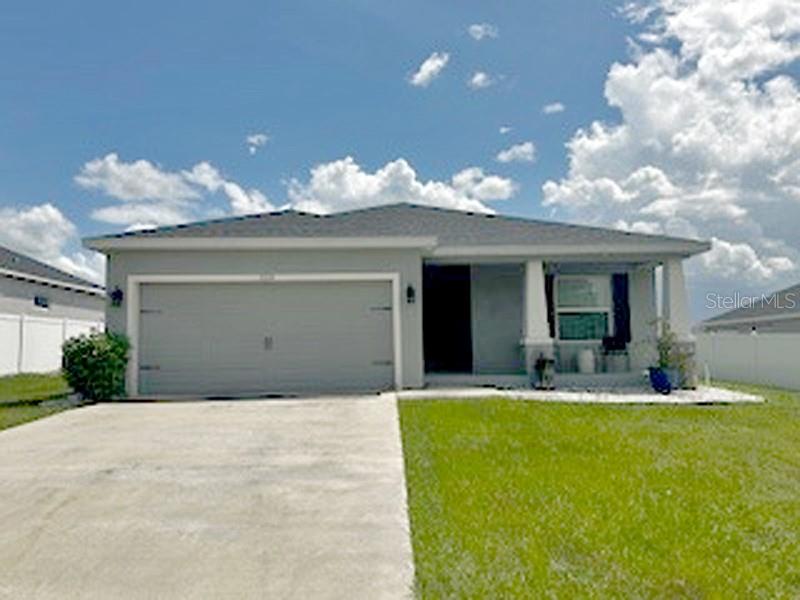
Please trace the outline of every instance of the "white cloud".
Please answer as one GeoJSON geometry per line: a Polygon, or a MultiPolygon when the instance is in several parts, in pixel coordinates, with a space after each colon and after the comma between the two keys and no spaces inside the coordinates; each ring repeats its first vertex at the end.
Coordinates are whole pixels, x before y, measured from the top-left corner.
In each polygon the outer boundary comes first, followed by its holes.
{"type": "Polygon", "coordinates": [[[495,81],[488,73],[481,71],[476,71],[467,81],[467,86],[474,90],[484,89],[489,87],[495,83],[495,81]]]}
{"type": "Polygon", "coordinates": [[[794,268],[792,261],[785,257],[777,257],[761,258],[751,245],[744,243],[732,243],[716,238],[712,238],[712,249],[700,257],[705,269],[727,279],[743,277],[758,282],[766,282],[786,272],[791,272],[794,268]]]}
{"type": "Polygon", "coordinates": [[[201,186],[211,193],[221,191],[228,198],[232,213],[239,215],[270,211],[275,209],[263,193],[253,188],[246,190],[236,183],[224,178],[214,166],[207,162],[202,162],[195,165],[191,171],[184,171],[183,175],[186,180],[201,186]]]}
{"type": "Polygon", "coordinates": [[[427,87],[433,80],[437,78],[448,64],[450,57],[449,53],[445,52],[433,52],[420,66],[416,72],[410,76],[409,81],[410,84],[417,87],[427,87]]]}
{"type": "Polygon", "coordinates": [[[81,187],[98,190],[110,196],[125,201],[150,200],[168,200],[173,201],[199,198],[197,191],[187,184],[179,174],[166,172],[147,160],[139,160],[128,163],[121,162],[116,153],[110,153],[104,157],[95,159],[84,164],[75,180],[81,187]]]}
{"type": "Polygon", "coordinates": [[[272,210],[273,206],[262,192],[254,188],[246,189],[223,176],[216,167],[207,162],[196,163],[191,169],[177,172],[166,171],[145,159],[128,163],[121,161],[115,153],[87,162],[74,179],[80,186],[101,191],[107,196],[122,202],[97,208],[90,213],[94,219],[120,226],[139,228],[176,224],[225,213],[213,204],[215,194],[222,194],[228,202],[228,211],[233,214],[247,214],[272,210]]]}
{"type": "Polygon", "coordinates": [[[498,132],[502,135],[508,134],[509,133],[513,130],[512,127],[508,126],[500,126],[498,132]]]}
{"type": "Polygon", "coordinates": [[[565,111],[565,105],[560,102],[553,102],[555,103],[550,103],[543,106],[542,111],[545,114],[555,114],[560,113],[565,111]]]}
{"type": "Polygon", "coordinates": [[[800,88],[786,67],[800,57],[800,0],[729,0],[662,0],[627,5],[624,13],[644,28],[641,41],[627,62],[614,64],[607,75],[605,94],[609,105],[619,110],[622,121],[615,123],[596,122],[576,132],[569,144],[569,173],[564,179],[544,183],[545,204],[573,219],[669,234],[713,238],[713,251],[693,263],[693,275],[707,282],[721,282],[741,286],[770,286],[796,279],[800,242],[800,136],[796,135],[800,114],[800,88]]]}
{"type": "Polygon", "coordinates": [[[496,38],[499,36],[499,31],[496,25],[488,23],[479,23],[470,25],[467,30],[470,36],[477,41],[482,41],[483,39],[496,38]]]}
{"type": "Polygon", "coordinates": [[[513,145],[497,154],[496,159],[497,161],[502,163],[519,162],[534,162],[536,157],[536,149],[534,143],[529,141],[514,145],[513,145]]]}
{"type": "Polygon", "coordinates": [[[0,231],[0,244],[83,278],[98,282],[104,280],[104,260],[102,256],[82,250],[76,226],[57,208],[49,203],[21,208],[0,208],[0,222],[4,223],[0,231]]]}
{"type": "Polygon", "coordinates": [[[723,2],[716,0],[662,0],[646,2],[629,3],[626,10],[635,22],[651,20],[651,24],[640,37],[645,43],[660,44],[675,40],[680,41],[680,58],[695,67],[699,75],[717,80],[747,79],[765,74],[800,57],[800,46],[796,38],[800,30],[800,4],[795,0],[728,0],[723,2]]]}
{"type": "Polygon", "coordinates": [[[365,171],[351,156],[335,161],[318,165],[311,169],[310,178],[307,182],[292,180],[289,186],[289,199],[293,206],[299,210],[322,213],[359,208],[373,205],[406,202],[472,211],[493,212],[484,202],[509,198],[516,192],[516,185],[509,179],[483,173],[481,169],[473,167],[455,174],[450,181],[422,181],[408,162],[403,159],[394,160],[373,172],[365,171]]]}
{"type": "Polygon", "coordinates": [[[513,196],[517,189],[517,185],[512,180],[494,175],[486,175],[480,167],[470,167],[455,174],[452,178],[452,186],[467,197],[474,198],[483,201],[500,200],[507,199],[513,196]]]}
{"type": "Polygon", "coordinates": [[[270,139],[268,135],[264,133],[254,133],[246,136],[245,141],[248,148],[248,152],[252,155],[256,154],[259,148],[263,147],[270,139]]]}

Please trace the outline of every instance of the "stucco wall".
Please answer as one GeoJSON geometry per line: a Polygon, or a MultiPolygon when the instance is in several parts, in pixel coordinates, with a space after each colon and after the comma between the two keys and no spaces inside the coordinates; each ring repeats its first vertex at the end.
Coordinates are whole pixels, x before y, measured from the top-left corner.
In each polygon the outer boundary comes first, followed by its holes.
{"type": "Polygon", "coordinates": [[[471,289],[473,369],[475,374],[515,374],[524,373],[525,368],[520,341],[523,335],[523,293],[524,265],[474,265],[471,269],[471,289]]]}
{"type": "MultiPolygon", "coordinates": [[[[372,250],[366,251],[344,250],[319,250],[205,251],[127,251],[114,253],[107,263],[107,289],[112,290],[117,286],[126,291],[127,276],[133,274],[145,275],[162,274],[226,274],[310,273],[331,272],[399,272],[401,277],[401,303],[403,370],[403,387],[420,387],[423,381],[422,338],[422,289],[421,254],[415,250],[372,250]],[[410,283],[415,288],[418,301],[412,305],[405,302],[405,290],[410,283]]],[[[107,325],[113,331],[126,332],[126,310],[124,305],[107,309],[107,325]]]]}
{"type": "Polygon", "coordinates": [[[62,318],[91,321],[102,320],[104,311],[105,299],[98,296],[0,276],[0,313],[20,315],[22,314],[40,317],[62,318]],[[49,301],[49,308],[45,309],[38,307],[34,304],[34,298],[37,294],[47,297],[49,301]]]}

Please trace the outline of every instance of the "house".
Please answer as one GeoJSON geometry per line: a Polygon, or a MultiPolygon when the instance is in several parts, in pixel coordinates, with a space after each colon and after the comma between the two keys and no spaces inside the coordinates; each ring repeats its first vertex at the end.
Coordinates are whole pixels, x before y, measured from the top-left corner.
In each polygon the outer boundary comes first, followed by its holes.
{"type": "Polygon", "coordinates": [[[24,372],[44,372],[58,370],[61,360],[61,344],[69,337],[103,327],[106,296],[102,287],[6,248],[0,246],[0,376],[24,372]]]}
{"type": "Polygon", "coordinates": [[[775,292],[752,296],[737,295],[707,297],[707,304],[729,310],[696,325],[696,363],[712,378],[723,380],[800,389],[800,372],[797,368],[797,354],[800,347],[800,283],[775,292]]]}
{"type": "Polygon", "coordinates": [[[724,308],[727,303],[734,304],[734,308],[704,321],[697,326],[698,331],[707,333],[724,332],[750,333],[756,331],[760,333],[800,333],[800,283],[772,293],[757,296],[733,296],[725,298],[709,298],[712,302],[724,308]]]}
{"type": "Polygon", "coordinates": [[[393,204],[322,216],[289,210],[86,239],[85,246],[107,254],[107,288],[120,302],[106,311],[109,329],[128,334],[133,345],[127,383],[131,395],[193,394],[210,395],[412,388],[440,384],[525,385],[538,357],[555,358],[558,384],[573,382],[603,384],[639,377],[639,370],[654,361],[656,317],[655,268],[663,265],[664,312],[681,342],[692,345],[682,260],[710,248],[707,242],[405,204],[393,204]]]}

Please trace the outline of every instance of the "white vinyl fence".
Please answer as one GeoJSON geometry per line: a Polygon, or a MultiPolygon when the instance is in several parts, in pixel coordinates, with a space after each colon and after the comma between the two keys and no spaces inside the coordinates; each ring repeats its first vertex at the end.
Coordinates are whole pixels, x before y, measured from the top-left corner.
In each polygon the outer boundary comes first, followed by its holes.
{"type": "Polygon", "coordinates": [[[705,366],[709,369],[711,377],[715,379],[776,386],[793,389],[800,389],[800,333],[762,333],[754,334],[746,333],[721,332],[697,334],[697,356],[701,377],[705,366]]]}
{"type": "Polygon", "coordinates": [[[56,371],[61,367],[61,346],[65,340],[94,330],[102,331],[104,326],[102,322],[22,315],[0,314],[0,376],[21,373],[36,373],[56,371]]]}

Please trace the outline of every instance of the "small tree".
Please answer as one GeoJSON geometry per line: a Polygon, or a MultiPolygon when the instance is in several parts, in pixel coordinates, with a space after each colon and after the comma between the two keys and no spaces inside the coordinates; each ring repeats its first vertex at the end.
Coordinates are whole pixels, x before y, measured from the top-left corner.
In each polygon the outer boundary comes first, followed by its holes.
{"type": "Polygon", "coordinates": [[[68,384],[85,398],[92,401],[108,400],[125,395],[125,375],[130,345],[127,337],[121,334],[109,333],[94,333],[69,339],[63,345],[62,371],[68,384]]]}

